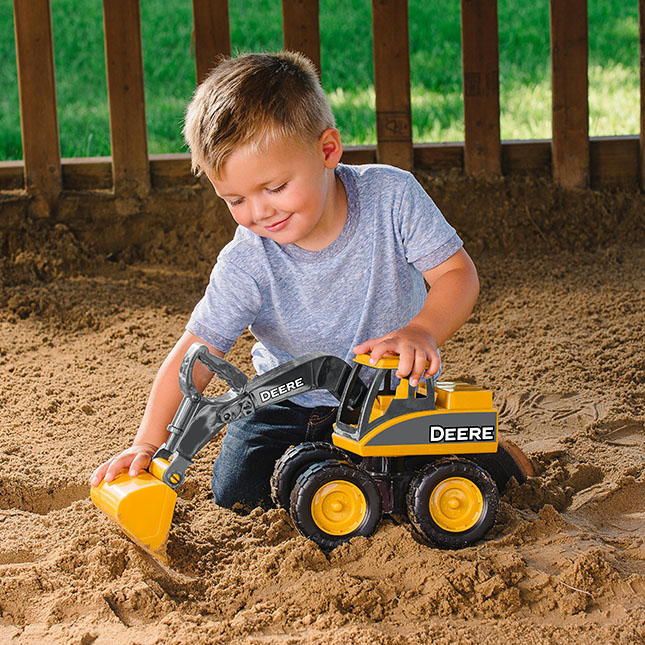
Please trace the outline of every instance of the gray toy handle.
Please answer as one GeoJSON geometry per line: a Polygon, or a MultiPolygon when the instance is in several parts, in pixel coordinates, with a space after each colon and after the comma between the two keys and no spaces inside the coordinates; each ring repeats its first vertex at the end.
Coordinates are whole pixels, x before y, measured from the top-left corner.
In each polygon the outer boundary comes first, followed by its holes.
{"type": "Polygon", "coordinates": [[[193,369],[197,359],[212,372],[226,382],[233,391],[240,392],[248,382],[248,376],[227,361],[210,353],[207,347],[203,344],[197,342],[192,344],[186,353],[180,366],[179,375],[180,388],[183,394],[193,400],[201,399],[201,394],[194,384],[193,375],[193,369]]]}

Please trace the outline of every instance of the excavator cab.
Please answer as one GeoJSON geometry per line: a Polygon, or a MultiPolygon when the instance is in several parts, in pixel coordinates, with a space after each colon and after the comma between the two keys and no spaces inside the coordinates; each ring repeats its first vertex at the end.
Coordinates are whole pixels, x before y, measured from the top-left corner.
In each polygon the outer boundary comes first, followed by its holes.
{"type": "Polygon", "coordinates": [[[375,365],[371,365],[369,355],[357,355],[353,370],[341,399],[334,433],[332,437],[334,445],[362,457],[404,457],[416,455],[495,453],[498,447],[497,412],[493,407],[491,391],[472,385],[458,382],[434,382],[433,378],[422,382],[415,388],[411,387],[407,378],[397,380],[395,376],[399,360],[398,356],[383,356],[375,365]],[[350,408],[351,394],[358,380],[369,383],[361,405],[350,408]]]}
{"type": "Polygon", "coordinates": [[[407,378],[398,379],[395,375],[399,360],[398,356],[384,356],[374,365],[370,364],[370,357],[367,353],[355,356],[353,369],[340,402],[336,426],[342,432],[358,439],[364,436],[380,418],[400,413],[404,409],[408,411],[426,409],[432,406],[433,391],[428,396],[428,390],[433,388],[433,381],[421,381],[416,388],[411,387],[407,378]],[[363,398],[357,405],[355,397],[357,389],[355,385],[360,382],[369,383],[368,387],[361,391],[363,398]]]}

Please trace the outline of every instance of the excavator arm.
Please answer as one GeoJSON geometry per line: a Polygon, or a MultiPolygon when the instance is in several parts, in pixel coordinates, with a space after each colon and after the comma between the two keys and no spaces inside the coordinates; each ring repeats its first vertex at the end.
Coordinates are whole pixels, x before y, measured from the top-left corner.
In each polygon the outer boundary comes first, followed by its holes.
{"type": "MultiPolygon", "coordinates": [[[[186,469],[191,465],[196,454],[228,423],[251,415],[258,409],[284,401],[296,395],[315,390],[327,390],[339,401],[352,368],[343,360],[335,356],[318,353],[312,353],[279,366],[249,381],[245,374],[226,361],[210,353],[204,345],[195,342],[189,349],[182,362],[180,370],[180,387],[184,397],[168,429],[170,433],[168,440],[159,449],[153,459],[159,457],[171,462],[163,475],[163,482],[174,489],[183,483],[186,469]],[[214,398],[204,397],[195,386],[192,375],[194,364],[198,359],[212,372],[227,382],[232,389],[222,396],[214,398]]],[[[355,386],[360,390],[365,388],[361,381],[355,386]]],[[[361,399],[358,391],[353,398],[356,402],[361,399]]]]}
{"type": "MultiPolygon", "coordinates": [[[[166,562],[166,544],[177,497],[175,489],[184,481],[186,469],[191,465],[196,454],[229,422],[251,415],[258,409],[315,389],[324,389],[340,400],[351,367],[340,358],[322,354],[311,354],[294,360],[249,381],[246,375],[228,362],[210,353],[207,347],[196,342],[189,348],[180,367],[179,382],[183,398],[168,429],[170,433],[166,443],[158,449],[147,470],[135,476],[124,472],[111,482],[102,481],[98,486],[91,488],[91,497],[95,504],[112,519],[138,544],[162,562],[166,562]],[[193,382],[193,368],[198,360],[229,385],[230,390],[222,396],[211,398],[203,396],[193,382]]],[[[359,382],[353,401],[359,402],[366,386],[359,382]]]]}

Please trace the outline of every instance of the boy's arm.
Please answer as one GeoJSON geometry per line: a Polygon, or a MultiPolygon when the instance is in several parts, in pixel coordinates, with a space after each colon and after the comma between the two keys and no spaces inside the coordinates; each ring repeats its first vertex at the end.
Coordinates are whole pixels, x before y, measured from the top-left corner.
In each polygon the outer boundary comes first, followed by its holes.
{"type": "Polygon", "coordinates": [[[399,368],[396,375],[400,378],[410,376],[410,383],[414,388],[423,375],[426,361],[431,361],[425,375],[429,376],[439,371],[440,359],[437,350],[468,318],[474,307],[479,291],[479,282],[474,264],[463,248],[437,266],[423,273],[424,278],[431,287],[421,311],[403,328],[380,337],[362,343],[354,348],[355,353],[371,353],[371,360],[376,363],[387,351],[400,356],[399,368]]]}
{"type": "MultiPolygon", "coordinates": [[[[171,421],[182,399],[182,394],[179,387],[179,367],[188,348],[196,341],[207,345],[210,352],[220,357],[224,356],[223,352],[217,350],[187,330],[173,348],[161,366],[154,381],[140,426],[131,447],[100,465],[93,473],[90,481],[93,486],[98,485],[103,478],[107,482],[112,481],[122,469],[129,468],[130,476],[135,476],[148,465],[157,448],[165,442],[168,436],[167,427],[171,421]]],[[[210,381],[213,375],[201,362],[196,361],[193,374],[196,387],[202,392],[210,381]]]]}

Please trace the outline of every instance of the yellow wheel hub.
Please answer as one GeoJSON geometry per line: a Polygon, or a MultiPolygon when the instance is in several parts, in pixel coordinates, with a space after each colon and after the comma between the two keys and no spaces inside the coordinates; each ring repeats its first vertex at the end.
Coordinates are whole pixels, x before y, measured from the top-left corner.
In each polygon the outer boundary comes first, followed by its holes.
{"type": "Polygon", "coordinates": [[[337,480],[325,484],[318,489],[313,498],[311,505],[312,518],[317,526],[326,533],[332,535],[345,535],[349,534],[361,526],[366,516],[367,510],[367,503],[364,495],[358,487],[349,481],[337,480]]]}
{"type": "Polygon", "coordinates": [[[462,532],[470,529],[477,524],[483,513],[483,497],[481,491],[471,480],[461,477],[452,477],[443,480],[434,488],[430,496],[429,503],[430,514],[435,523],[441,528],[450,532],[462,532]]]}

